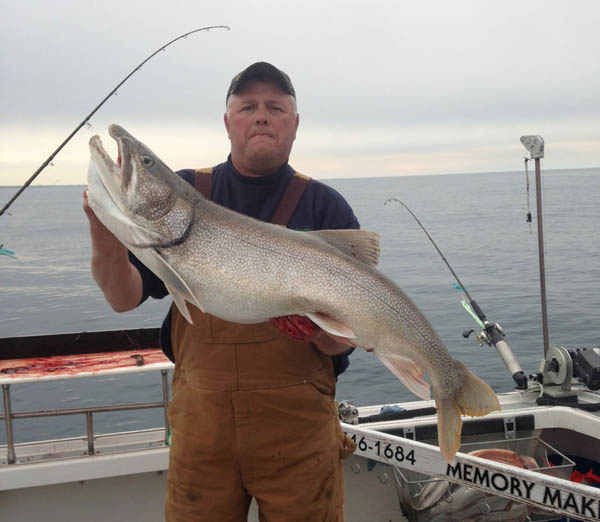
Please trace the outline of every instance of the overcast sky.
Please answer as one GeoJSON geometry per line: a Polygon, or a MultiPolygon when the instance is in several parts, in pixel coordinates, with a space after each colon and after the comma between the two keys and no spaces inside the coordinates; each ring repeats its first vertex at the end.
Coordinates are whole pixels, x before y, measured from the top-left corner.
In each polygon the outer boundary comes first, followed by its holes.
{"type": "Polygon", "coordinates": [[[511,0],[325,1],[128,1],[0,0],[0,185],[21,185],[82,119],[136,65],[163,44],[185,32],[208,25],[229,25],[231,31],[217,30],[195,34],[160,53],[122,87],[91,120],[92,129],[83,128],[38,179],[40,184],[85,184],[90,136],[99,133],[111,154],[116,150],[106,131],[109,123],[117,122],[150,147],[174,169],[209,166],[224,160],[230,147],[222,122],[226,91],[233,75],[259,59],[271,62],[291,75],[297,94],[301,124],[290,164],[315,178],[428,174],[520,170],[524,151],[518,140],[522,134],[541,134],[546,142],[545,168],[600,167],[600,0],[511,0]]]}

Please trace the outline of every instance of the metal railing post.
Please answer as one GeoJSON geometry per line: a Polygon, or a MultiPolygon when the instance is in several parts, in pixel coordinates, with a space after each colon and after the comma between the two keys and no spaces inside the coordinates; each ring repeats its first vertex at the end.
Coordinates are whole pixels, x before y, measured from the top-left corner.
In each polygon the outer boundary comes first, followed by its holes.
{"type": "Polygon", "coordinates": [[[94,444],[93,421],[93,415],[91,411],[86,411],[86,428],[87,432],[88,454],[92,456],[95,452],[94,444]]]}
{"type": "Polygon", "coordinates": [[[170,429],[168,417],[169,395],[168,372],[167,370],[161,370],[162,378],[163,399],[164,411],[165,433],[165,444],[169,444],[170,429]]]}
{"type": "Polygon", "coordinates": [[[7,460],[8,464],[14,464],[16,461],[14,442],[14,436],[12,420],[13,420],[10,396],[10,385],[6,384],[2,384],[3,392],[6,429],[7,447],[7,460]]]}

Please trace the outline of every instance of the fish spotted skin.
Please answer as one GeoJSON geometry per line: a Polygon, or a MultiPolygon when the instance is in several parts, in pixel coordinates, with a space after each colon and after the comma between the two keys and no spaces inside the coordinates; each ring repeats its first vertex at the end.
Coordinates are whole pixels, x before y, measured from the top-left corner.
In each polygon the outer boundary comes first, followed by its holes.
{"type": "Polygon", "coordinates": [[[355,345],[373,349],[381,361],[412,391],[423,399],[429,399],[429,385],[422,377],[429,376],[438,413],[440,451],[448,461],[452,460],[460,444],[461,414],[482,415],[500,408],[497,398],[489,386],[448,353],[439,337],[423,314],[400,288],[376,268],[379,251],[378,234],[356,230],[300,232],[263,222],[225,208],[206,199],[190,185],[174,173],[149,149],[118,125],[111,125],[108,132],[118,142],[121,165],[115,164],[103,148],[97,135],[90,140],[91,159],[88,175],[90,205],[101,221],[149,268],[162,279],[182,314],[191,322],[186,302],[225,320],[240,323],[254,323],[285,315],[306,315],[331,335],[348,338],[355,345]]]}

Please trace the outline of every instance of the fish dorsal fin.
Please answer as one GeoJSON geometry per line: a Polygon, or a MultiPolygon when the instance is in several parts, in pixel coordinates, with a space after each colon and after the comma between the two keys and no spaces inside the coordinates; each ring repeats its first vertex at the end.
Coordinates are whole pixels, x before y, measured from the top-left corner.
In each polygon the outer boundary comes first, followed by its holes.
{"type": "Polygon", "coordinates": [[[430,400],[430,385],[423,378],[423,370],[417,363],[410,359],[399,356],[381,355],[376,349],[374,352],[382,363],[413,393],[424,400],[430,400]]]}
{"type": "Polygon", "coordinates": [[[380,253],[380,237],[378,233],[362,230],[348,229],[334,230],[335,229],[327,230],[312,231],[310,234],[316,235],[326,242],[350,256],[357,259],[370,266],[377,266],[380,253]]]}
{"type": "Polygon", "coordinates": [[[327,315],[318,312],[314,313],[307,313],[306,316],[321,328],[331,335],[338,337],[351,339],[357,337],[351,328],[327,315]]]}

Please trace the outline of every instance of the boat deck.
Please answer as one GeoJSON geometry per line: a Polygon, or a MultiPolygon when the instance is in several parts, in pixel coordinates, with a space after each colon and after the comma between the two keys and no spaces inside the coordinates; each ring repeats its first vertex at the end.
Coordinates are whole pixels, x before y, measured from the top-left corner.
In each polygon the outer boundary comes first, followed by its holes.
{"type": "MultiPolygon", "coordinates": [[[[0,382],[3,392],[5,414],[0,416],[5,421],[8,443],[0,448],[0,504],[18,519],[27,506],[47,503],[48,498],[69,500],[75,487],[83,494],[78,519],[89,520],[89,504],[98,501],[98,493],[115,501],[107,508],[112,520],[128,520],[134,515],[124,505],[136,492],[154,498],[146,520],[161,520],[166,471],[168,466],[168,422],[166,411],[169,401],[167,373],[173,366],[159,349],[143,346],[114,352],[68,353],[54,356],[14,357],[0,361],[0,382]],[[39,412],[12,412],[10,401],[11,384],[160,370],[162,374],[163,402],[114,405],[39,412]],[[87,419],[87,433],[80,437],[22,443],[15,442],[12,430],[13,418],[84,414],[87,419]],[[140,408],[164,408],[165,426],[149,430],[108,434],[94,434],[92,418],[96,412],[130,410],[140,408]]],[[[536,394],[526,396],[513,392],[499,396],[503,410],[480,418],[463,417],[462,446],[453,463],[448,463],[441,457],[437,443],[437,418],[433,401],[414,401],[398,405],[402,411],[396,419],[382,415],[382,405],[354,408],[357,417],[343,424],[344,431],[359,445],[356,451],[345,463],[347,521],[352,522],[368,520],[404,521],[403,509],[414,500],[410,488],[416,486],[420,492],[431,483],[476,490],[482,507],[493,505],[490,499],[503,498],[545,513],[549,511],[591,521],[600,521],[600,490],[567,480],[575,462],[570,459],[580,456],[597,461],[600,454],[600,412],[564,406],[542,406],[536,403],[536,394]],[[471,444],[483,444],[492,449],[525,445],[542,449],[539,470],[524,469],[471,455],[471,444]],[[547,465],[546,458],[551,453],[562,459],[554,469],[547,465]]],[[[600,394],[577,388],[580,405],[600,404],[600,394]]],[[[255,509],[248,520],[258,520],[255,509]]]]}

